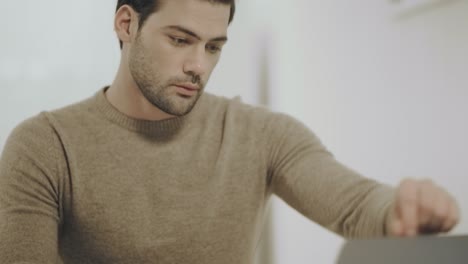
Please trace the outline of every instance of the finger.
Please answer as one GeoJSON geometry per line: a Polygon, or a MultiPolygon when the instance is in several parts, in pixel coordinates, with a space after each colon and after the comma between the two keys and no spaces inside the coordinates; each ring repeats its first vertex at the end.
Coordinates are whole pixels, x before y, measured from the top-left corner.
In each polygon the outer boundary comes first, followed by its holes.
{"type": "Polygon", "coordinates": [[[419,230],[423,233],[429,234],[434,233],[441,232],[443,228],[444,220],[448,217],[449,213],[450,196],[441,188],[436,185],[430,181],[424,181],[421,186],[421,201],[421,210],[426,218],[424,222],[420,220],[419,230]]]}
{"type": "Polygon", "coordinates": [[[441,188],[435,185],[434,186],[435,192],[437,192],[437,198],[434,203],[435,207],[433,213],[433,220],[431,221],[431,225],[433,229],[437,232],[442,232],[443,230],[443,226],[446,219],[448,219],[449,215],[450,209],[451,198],[447,192],[441,188]]]}
{"type": "Polygon", "coordinates": [[[418,230],[425,232],[425,229],[430,229],[431,223],[433,220],[433,209],[435,198],[434,192],[432,187],[432,183],[428,180],[425,180],[419,183],[418,202],[418,230]]]}
{"type": "Polygon", "coordinates": [[[404,232],[402,222],[398,219],[393,219],[390,225],[391,229],[390,235],[399,237],[404,236],[404,232]]]}
{"type": "Polygon", "coordinates": [[[452,197],[450,197],[448,207],[449,208],[448,212],[448,216],[445,220],[442,226],[442,231],[447,232],[448,232],[454,228],[458,222],[459,220],[459,209],[456,202],[455,201],[452,197]]]}
{"type": "Polygon", "coordinates": [[[419,191],[416,183],[412,180],[404,180],[400,185],[398,190],[397,199],[397,210],[399,215],[403,230],[404,235],[410,236],[414,236],[417,232],[418,214],[418,209],[417,205],[418,201],[418,193],[419,191]]]}

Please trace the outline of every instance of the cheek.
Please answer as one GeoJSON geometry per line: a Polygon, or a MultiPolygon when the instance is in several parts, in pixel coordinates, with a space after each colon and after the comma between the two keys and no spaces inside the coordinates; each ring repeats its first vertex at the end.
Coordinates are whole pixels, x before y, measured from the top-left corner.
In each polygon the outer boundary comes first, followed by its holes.
{"type": "Polygon", "coordinates": [[[219,57],[218,57],[216,58],[215,58],[211,61],[209,61],[209,67],[207,72],[207,76],[209,77],[217,65],[219,61],[219,57]]]}
{"type": "Polygon", "coordinates": [[[183,65],[182,60],[176,53],[168,51],[160,50],[156,50],[158,51],[154,51],[150,59],[153,70],[160,76],[164,78],[170,78],[176,76],[180,76],[183,72],[183,65]]]}
{"type": "Polygon", "coordinates": [[[159,37],[151,40],[146,43],[148,54],[148,59],[153,65],[164,68],[167,67],[171,67],[171,64],[173,64],[177,57],[177,53],[174,50],[170,45],[170,44],[164,41],[164,37],[159,37]]]}

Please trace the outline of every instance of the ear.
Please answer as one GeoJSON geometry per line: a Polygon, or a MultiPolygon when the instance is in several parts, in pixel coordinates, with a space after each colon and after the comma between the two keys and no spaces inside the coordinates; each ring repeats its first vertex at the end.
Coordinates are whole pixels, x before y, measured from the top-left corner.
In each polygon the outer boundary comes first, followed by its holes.
{"type": "Polygon", "coordinates": [[[122,5],[117,11],[115,15],[114,24],[114,29],[120,41],[124,43],[130,43],[134,38],[137,34],[138,28],[138,15],[133,9],[133,8],[128,5],[122,5]]]}

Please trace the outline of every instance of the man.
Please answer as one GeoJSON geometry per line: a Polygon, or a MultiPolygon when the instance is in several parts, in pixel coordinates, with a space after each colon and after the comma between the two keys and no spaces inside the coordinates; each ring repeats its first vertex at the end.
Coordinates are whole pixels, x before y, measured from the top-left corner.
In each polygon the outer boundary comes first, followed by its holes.
{"type": "Polygon", "coordinates": [[[412,236],[423,233],[447,232],[454,227],[459,217],[456,203],[450,195],[430,181],[404,180],[396,190],[365,178],[337,162],[312,132],[299,122],[291,117],[202,92],[227,40],[227,28],[234,15],[234,1],[223,0],[119,0],[115,20],[115,30],[122,46],[121,64],[113,83],[82,102],[54,111],[42,113],[21,123],[12,133],[6,145],[0,161],[0,263],[252,263],[266,202],[273,193],[312,220],[345,237],[412,236]]]}

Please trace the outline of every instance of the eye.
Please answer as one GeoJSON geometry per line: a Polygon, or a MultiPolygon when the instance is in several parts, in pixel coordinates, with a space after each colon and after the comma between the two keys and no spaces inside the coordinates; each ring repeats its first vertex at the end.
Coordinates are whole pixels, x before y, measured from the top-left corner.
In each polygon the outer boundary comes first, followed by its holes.
{"type": "Polygon", "coordinates": [[[215,54],[220,52],[222,48],[220,46],[214,45],[207,45],[206,49],[207,49],[209,53],[215,54]]]}
{"type": "Polygon", "coordinates": [[[178,37],[170,36],[168,37],[171,39],[171,43],[175,46],[183,46],[187,44],[188,44],[188,43],[187,39],[178,37]]]}

